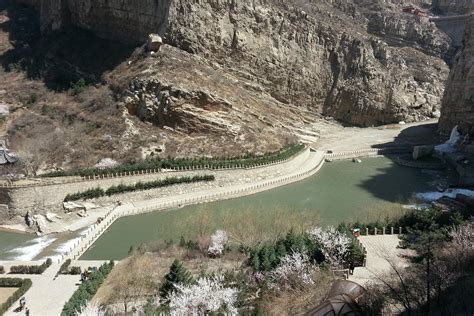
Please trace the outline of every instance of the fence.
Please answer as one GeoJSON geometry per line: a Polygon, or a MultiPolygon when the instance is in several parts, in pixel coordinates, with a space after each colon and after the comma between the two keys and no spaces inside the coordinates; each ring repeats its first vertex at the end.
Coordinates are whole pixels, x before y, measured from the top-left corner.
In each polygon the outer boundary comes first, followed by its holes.
{"type": "Polygon", "coordinates": [[[354,158],[372,156],[403,153],[412,152],[412,147],[393,147],[391,148],[381,148],[379,149],[375,148],[359,150],[351,151],[344,151],[336,153],[326,153],[325,158],[328,160],[340,160],[354,158]]]}
{"type": "MultiPolygon", "coordinates": [[[[25,182],[29,180],[36,183],[23,184],[7,183],[0,183],[0,188],[21,188],[43,186],[63,184],[102,180],[120,178],[124,178],[144,175],[157,174],[163,174],[163,169],[145,169],[147,170],[132,171],[107,174],[102,175],[80,176],[69,176],[53,178],[37,178],[25,179],[25,182]]],[[[286,159],[282,159],[271,162],[248,165],[240,164],[231,165],[219,167],[210,165],[176,167],[169,169],[165,169],[175,172],[185,172],[205,170],[216,171],[245,170],[249,170],[277,165],[290,161],[305,151],[304,150],[286,159]]]]}
{"type": "Polygon", "coordinates": [[[364,227],[360,229],[360,234],[365,236],[374,235],[392,235],[396,234],[398,235],[402,235],[405,230],[401,227],[382,227],[381,229],[376,227],[364,227]]]}

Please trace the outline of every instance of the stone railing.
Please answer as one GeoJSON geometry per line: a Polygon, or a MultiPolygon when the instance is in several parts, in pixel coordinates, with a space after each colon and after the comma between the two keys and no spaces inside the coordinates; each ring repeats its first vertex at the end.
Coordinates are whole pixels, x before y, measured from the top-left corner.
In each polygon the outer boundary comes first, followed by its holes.
{"type": "Polygon", "coordinates": [[[354,158],[369,157],[377,156],[381,155],[396,154],[412,152],[412,147],[395,147],[391,148],[374,148],[366,149],[351,151],[343,151],[335,153],[326,153],[325,156],[326,160],[330,161],[350,159],[354,158]]]}
{"type": "Polygon", "coordinates": [[[374,227],[375,228],[363,227],[360,231],[360,235],[363,236],[369,236],[374,235],[372,236],[381,235],[402,235],[405,230],[401,227],[382,227],[382,229],[374,227]]]}
{"type": "MultiPolygon", "coordinates": [[[[109,211],[105,216],[101,223],[93,225],[69,251],[59,259],[59,262],[69,258],[76,261],[105,231],[109,227],[119,218],[158,211],[176,207],[205,203],[220,200],[230,199],[260,192],[273,188],[299,181],[308,177],[314,174],[321,168],[324,163],[324,155],[321,151],[309,157],[309,160],[313,160],[314,166],[309,166],[308,170],[303,171],[285,176],[276,177],[272,179],[264,180],[254,184],[248,184],[238,185],[227,188],[218,188],[213,190],[213,192],[189,193],[174,197],[163,199],[163,201],[152,206],[142,207],[128,207],[126,206],[109,211]]],[[[309,149],[305,152],[309,153],[309,149]]]]}
{"type": "Polygon", "coordinates": [[[25,179],[22,181],[29,181],[32,183],[18,184],[14,182],[0,183],[0,188],[20,188],[64,184],[102,180],[111,179],[132,177],[155,174],[164,174],[166,170],[170,172],[188,172],[205,170],[208,171],[220,171],[243,170],[249,170],[273,166],[291,161],[303,153],[308,149],[305,149],[286,159],[281,159],[266,163],[257,163],[249,165],[237,164],[220,167],[209,165],[176,167],[169,169],[148,169],[136,171],[122,172],[101,175],[81,176],[71,176],[47,178],[37,178],[25,179]]]}

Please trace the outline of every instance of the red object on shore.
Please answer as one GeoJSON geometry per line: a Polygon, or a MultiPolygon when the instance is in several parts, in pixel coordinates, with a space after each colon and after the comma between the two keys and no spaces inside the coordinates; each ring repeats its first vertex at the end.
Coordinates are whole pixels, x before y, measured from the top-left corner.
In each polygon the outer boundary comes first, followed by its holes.
{"type": "Polygon", "coordinates": [[[418,9],[417,8],[414,12],[415,15],[422,17],[427,17],[428,15],[429,14],[425,11],[418,9]]]}

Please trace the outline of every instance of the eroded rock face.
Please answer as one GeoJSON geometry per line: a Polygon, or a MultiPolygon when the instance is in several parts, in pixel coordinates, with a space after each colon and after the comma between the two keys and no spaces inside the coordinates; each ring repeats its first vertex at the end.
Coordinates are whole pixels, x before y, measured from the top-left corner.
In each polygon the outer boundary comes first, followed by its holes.
{"type": "Polygon", "coordinates": [[[442,106],[442,112],[440,120],[440,128],[447,135],[458,124],[461,134],[469,134],[471,137],[474,136],[474,45],[474,17],[471,17],[466,24],[464,39],[463,41],[464,45],[460,52],[456,56],[455,61],[447,82],[446,89],[443,99],[442,106]]]}
{"type": "MultiPolygon", "coordinates": [[[[42,20],[44,30],[69,23],[94,31],[99,36],[143,44],[150,33],[156,33],[164,38],[164,42],[187,52],[198,55],[225,68],[227,72],[246,76],[264,93],[268,93],[279,102],[326,115],[351,124],[366,126],[404,121],[408,122],[435,117],[439,109],[444,83],[448,70],[442,58],[449,47],[449,39],[428,21],[401,13],[400,5],[387,1],[372,11],[365,1],[320,1],[316,3],[310,1],[218,0],[200,1],[178,0],[36,0],[42,2],[42,20]]],[[[127,100],[129,111],[154,122],[164,121],[170,107],[162,102],[169,100],[170,90],[160,86],[159,92],[129,96],[135,101],[127,100]]],[[[213,98],[222,98],[217,94],[213,98]]]]}

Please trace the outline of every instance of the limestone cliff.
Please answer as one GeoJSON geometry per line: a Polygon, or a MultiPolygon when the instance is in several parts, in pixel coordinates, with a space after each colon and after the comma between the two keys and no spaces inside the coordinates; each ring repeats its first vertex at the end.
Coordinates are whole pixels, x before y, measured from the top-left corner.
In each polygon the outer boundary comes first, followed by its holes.
{"type": "Polygon", "coordinates": [[[454,126],[459,125],[463,133],[474,136],[474,44],[474,17],[471,17],[466,24],[462,50],[457,55],[448,79],[445,92],[442,103],[442,115],[440,119],[440,128],[447,134],[454,126]]]}
{"type": "Polygon", "coordinates": [[[363,126],[424,119],[437,116],[448,68],[441,58],[449,48],[449,39],[426,20],[401,13],[400,6],[389,2],[383,2],[376,8],[353,1],[321,1],[317,3],[305,0],[292,1],[238,0],[210,1],[166,0],[41,0],[42,28],[47,30],[70,24],[91,30],[99,36],[142,44],[149,33],[158,33],[164,36],[166,43],[221,65],[228,72],[243,75],[278,102],[330,116],[345,122],[363,126]]]}

